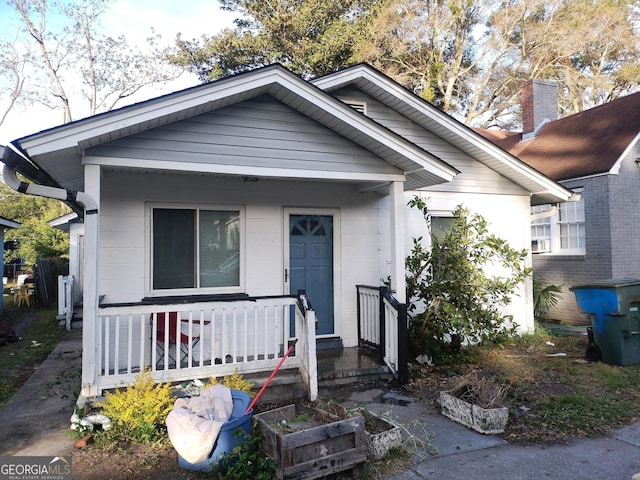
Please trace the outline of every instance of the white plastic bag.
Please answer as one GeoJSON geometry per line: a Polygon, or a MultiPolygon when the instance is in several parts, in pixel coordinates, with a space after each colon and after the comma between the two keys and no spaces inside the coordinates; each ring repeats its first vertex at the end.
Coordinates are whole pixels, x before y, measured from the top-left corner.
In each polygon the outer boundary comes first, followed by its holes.
{"type": "Polygon", "coordinates": [[[175,449],[183,459],[192,464],[198,463],[207,459],[212,450],[223,424],[230,419],[233,408],[233,402],[230,389],[218,384],[207,389],[198,397],[176,399],[174,409],[169,413],[166,422],[169,437],[175,449]]]}

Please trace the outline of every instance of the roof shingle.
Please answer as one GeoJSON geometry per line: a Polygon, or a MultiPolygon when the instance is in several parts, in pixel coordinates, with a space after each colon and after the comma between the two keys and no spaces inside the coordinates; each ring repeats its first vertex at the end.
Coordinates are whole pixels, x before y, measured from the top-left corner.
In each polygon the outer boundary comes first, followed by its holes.
{"type": "Polygon", "coordinates": [[[640,131],[640,93],[635,93],[585,111],[556,120],[544,124],[536,136],[530,139],[522,141],[522,133],[483,129],[475,129],[478,133],[547,176],[557,181],[605,173],[610,171],[640,131]]]}

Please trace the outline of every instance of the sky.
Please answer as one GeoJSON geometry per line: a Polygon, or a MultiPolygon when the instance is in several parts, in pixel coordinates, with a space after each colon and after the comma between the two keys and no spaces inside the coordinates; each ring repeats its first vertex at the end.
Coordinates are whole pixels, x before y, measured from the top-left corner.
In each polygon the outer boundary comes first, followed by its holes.
{"type": "MultiPolygon", "coordinates": [[[[233,27],[232,23],[237,14],[221,10],[217,0],[133,0],[116,0],[102,21],[106,34],[116,36],[121,34],[125,35],[130,44],[146,45],[145,39],[151,35],[151,28],[162,35],[162,39],[167,45],[173,43],[177,33],[182,33],[182,38],[190,40],[205,34],[212,35],[227,27],[233,27]]],[[[0,128],[0,145],[5,145],[10,141],[62,124],[62,113],[58,110],[53,110],[40,106],[14,108],[0,128]]],[[[199,83],[195,75],[183,74],[179,79],[162,87],[150,87],[139,93],[132,102],[141,101],[195,85],[199,83]]],[[[0,0],[0,32],[15,32],[13,13],[4,0],[0,0]]],[[[117,106],[126,106],[123,102],[117,106]]]]}

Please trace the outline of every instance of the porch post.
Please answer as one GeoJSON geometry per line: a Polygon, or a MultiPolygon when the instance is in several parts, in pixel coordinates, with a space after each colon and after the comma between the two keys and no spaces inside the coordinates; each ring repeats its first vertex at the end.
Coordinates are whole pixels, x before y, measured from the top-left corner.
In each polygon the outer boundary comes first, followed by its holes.
{"type": "MultiPolygon", "coordinates": [[[[97,378],[99,333],[98,326],[98,312],[99,234],[99,216],[97,208],[94,212],[85,210],[84,222],[85,226],[84,276],[83,300],[82,371],[81,396],[88,398],[99,394],[96,382],[97,378]]],[[[100,199],[100,165],[85,165],[85,192],[93,198],[99,209],[100,199]]]]}
{"type": "Polygon", "coordinates": [[[404,211],[405,207],[404,202],[404,183],[400,181],[391,182],[389,189],[390,205],[391,265],[391,289],[395,292],[395,296],[399,303],[406,303],[405,253],[405,222],[404,211]]]}

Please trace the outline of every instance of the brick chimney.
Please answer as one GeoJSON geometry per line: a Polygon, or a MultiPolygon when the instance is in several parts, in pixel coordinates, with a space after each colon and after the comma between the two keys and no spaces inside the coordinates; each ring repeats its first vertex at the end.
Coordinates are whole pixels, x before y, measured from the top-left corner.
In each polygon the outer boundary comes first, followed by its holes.
{"type": "Polygon", "coordinates": [[[548,120],[556,120],[558,117],[558,87],[556,82],[547,80],[537,79],[531,79],[524,84],[521,91],[523,132],[523,139],[532,137],[536,128],[540,126],[543,121],[548,120]]]}

